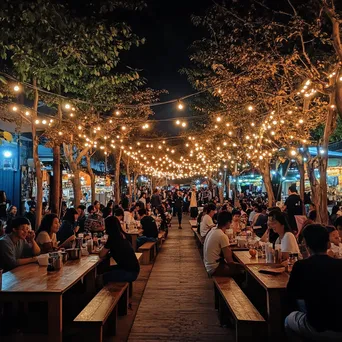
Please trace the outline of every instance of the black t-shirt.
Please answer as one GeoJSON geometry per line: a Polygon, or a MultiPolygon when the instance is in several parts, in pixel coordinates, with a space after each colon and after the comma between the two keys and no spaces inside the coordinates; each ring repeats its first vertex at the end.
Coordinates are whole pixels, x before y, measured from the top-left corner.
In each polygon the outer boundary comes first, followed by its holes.
{"type": "Polygon", "coordinates": [[[111,257],[116,261],[118,267],[124,270],[129,271],[133,271],[140,272],[140,266],[130,242],[126,239],[121,239],[117,241],[110,237],[109,236],[107,243],[105,244],[105,248],[110,250],[111,257]]]}
{"type": "Polygon", "coordinates": [[[147,237],[157,238],[158,236],[158,229],[155,220],[150,216],[144,216],[141,220],[140,222],[143,230],[143,235],[147,237]]]}
{"type": "Polygon", "coordinates": [[[302,215],[302,201],[299,195],[297,194],[291,194],[286,200],[285,202],[287,213],[289,217],[294,217],[294,215],[302,215]]]}
{"type": "Polygon", "coordinates": [[[332,258],[326,255],[314,255],[305,260],[301,260],[295,263],[287,287],[288,294],[291,300],[301,299],[305,301],[309,323],[318,331],[324,331],[329,330],[342,332],[342,298],[341,294],[342,284],[342,260],[332,258]]]}

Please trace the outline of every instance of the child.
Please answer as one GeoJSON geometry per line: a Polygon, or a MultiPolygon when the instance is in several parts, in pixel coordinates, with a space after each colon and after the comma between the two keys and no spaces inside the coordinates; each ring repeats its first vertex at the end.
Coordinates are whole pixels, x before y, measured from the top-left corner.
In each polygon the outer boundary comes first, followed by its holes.
{"type": "Polygon", "coordinates": [[[334,227],[332,226],[328,226],[327,229],[329,233],[330,248],[328,251],[328,255],[333,257],[338,258],[342,256],[342,245],[340,241],[340,238],[338,230],[334,227]]]}

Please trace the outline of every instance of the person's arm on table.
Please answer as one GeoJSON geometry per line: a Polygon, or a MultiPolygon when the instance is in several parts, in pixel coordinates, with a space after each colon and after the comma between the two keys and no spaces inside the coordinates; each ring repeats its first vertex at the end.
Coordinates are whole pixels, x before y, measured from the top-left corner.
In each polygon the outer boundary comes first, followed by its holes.
{"type": "Polygon", "coordinates": [[[232,252],[229,246],[225,246],[227,247],[222,248],[222,252],[225,260],[227,264],[235,262],[233,261],[232,252]]]}

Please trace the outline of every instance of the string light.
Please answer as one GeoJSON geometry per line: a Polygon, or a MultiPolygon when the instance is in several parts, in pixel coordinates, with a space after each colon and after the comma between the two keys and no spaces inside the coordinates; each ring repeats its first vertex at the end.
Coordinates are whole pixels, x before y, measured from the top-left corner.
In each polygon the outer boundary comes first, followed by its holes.
{"type": "Polygon", "coordinates": [[[179,101],[178,102],[178,106],[177,106],[179,110],[183,110],[184,109],[184,105],[179,101]]]}
{"type": "Polygon", "coordinates": [[[70,109],[71,107],[71,105],[69,104],[65,104],[65,109],[70,109]]]}
{"type": "Polygon", "coordinates": [[[253,106],[249,105],[251,106],[247,106],[249,107],[247,108],[249,111],[253,111],[254,107],[253,109],[253,106]]]}
{"type": "Polygon", "coordinates": [[[13,89],[14,89],[15,92],[19,92],[20,90],[20,86],[19,85],[15,85],[13,89]]]}

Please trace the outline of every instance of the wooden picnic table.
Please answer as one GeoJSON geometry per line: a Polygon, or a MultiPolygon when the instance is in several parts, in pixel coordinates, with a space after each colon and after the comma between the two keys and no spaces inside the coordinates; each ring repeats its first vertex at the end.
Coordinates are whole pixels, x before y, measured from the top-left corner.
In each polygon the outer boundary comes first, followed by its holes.
{"type": "Polygon", "coordinates": [[[139,230],[129,231],[126,233],[131,236],[132,242],[132,246],[134,251],[138,250],[137,249],[137,240],[138,236],[140,236],[141,235],[143,231],[142,229],[137,229],[139,230]]]}
{"type": "Polygon", "coordinates": [[[86,292],[95,292],[95,285],[96,267],[100,261],[98,255],[90,255],[81,258],[80,260],[71,260],[66,262],[60,270],[48,273],[46,265],[41,267],[36,264],[30,264],[18,267],[10,271],[3,274],[2,283],[2,291],[0,291],[0,303],[9,302],[15,303],[20,301],[26,304],[33,302],[46,302],[48,306],[48,335],[45,340],[56,342],[61,342],[63,333],[62,318],[62,300],[63,294],[80,280],[84,278],[86,286],[86,292]]]}
{"type": "Polygon", "coordinates": [[[237,261],[243,265],[256,264],[266,264],[266,259],[264,258],[260,258],[257,256],[254,257],[254,258],[250,255],[248,250],[241,251],[234,251],[233,249],[233,256],[237,261]]]}
{"type": "Polygon", "coordinates": [[[286,296],[286,288],[289,278],[289,274],[285,272],[275,275],[260,273],[259,270],[264,268],[270,269],[275,267],[275,265],[269,264],[245,264],[245,267],[249,275],[253,277],[261,286],[266,292],[266,302],[268,327],[270,339],[273,341],[279,340],[280,341],[284,339],[284,319],[287,313],[286,296]]]}

